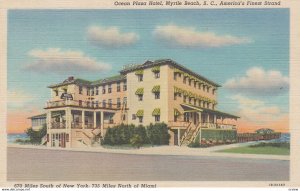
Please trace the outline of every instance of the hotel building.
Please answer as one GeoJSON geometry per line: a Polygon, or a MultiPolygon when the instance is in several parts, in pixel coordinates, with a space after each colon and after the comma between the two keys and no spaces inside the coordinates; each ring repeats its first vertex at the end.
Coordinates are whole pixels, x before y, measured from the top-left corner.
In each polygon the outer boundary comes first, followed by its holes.
{"type": "Polygon", "coordinates": [[[119,75],[94,81],[89,81],[71,77],[60,83],[49,86],[51,93],[51,99],[45,104],[46,115],[47,133],[42,143],[52,147],[79,147],[84,145],[89,146],[99,143],[101,135],[104,136],[108,127],[112,127],[122,123],[126,124],[145,125],[152,123],[162,122],[167,123],[171,137],[169,143],[171,145],[186,145],[192,142],[201,133],[201,129],[228,129],[237,131],[235,123],[238,117],[227,113],[222,112],[217,110],[217,91],[220,85],[190,70],[170,59],[163,60],[147,61],[143,64],[125,66],[121,71],[119,75]]]}

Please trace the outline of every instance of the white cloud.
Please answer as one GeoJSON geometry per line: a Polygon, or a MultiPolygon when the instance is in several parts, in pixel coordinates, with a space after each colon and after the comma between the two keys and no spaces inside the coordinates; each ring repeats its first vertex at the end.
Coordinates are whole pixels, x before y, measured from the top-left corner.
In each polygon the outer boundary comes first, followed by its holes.
{"type": "Polygon", "coordinates": [[[251,42],[251,40],[247,38],[242,37],[237,37],[229,35],[223,35],[223,36],[215,34],[214,32],[204,32],[198,31],[193,27],[183,27],[172,24],[169,24],[165,26],[157,26],[154,31],[154,34],[157,39],[160,40],[164,41],[169,44],[174,46],[191,47],[218,47],[234,45],[249,43],[251,42]]]}
{"type": "Polygon", "coordinates": [[[230,79],[225,83],[224,87],[233,91],[241,93],[245,93],[249,95],[254,95],[258,96],[263,95],[276,95],[287,92],[289,88],[289,78],[285,76],[282,75],[280,71],[271,70],[267,71],[262,68],[256,67],[254,67],[249,69],[243,77],[239,77],[230,79]]]}
{"type": "Polygon", "coordinates": [[[100,46],[111,48],[116,48],[131,45],[135,43],[139,38],[137,34],[132,32],[128,33],[122,33],[118,27],[112,27],[106,28],[98,26],[92,26],[88,28],[87,35],[88,40],[95,45],[100,46]]]}
{"type": "Polygon", "coordinates": [[[230,98],[239,104],[238,105],[239,112],[238,112],[242,119],[257,124],[261,125],[278,119],[284,115],[283,113],[278,106],[274,105],[268,104],[260,100],[255,99],[251,99],[247,97],[240,95],[236,95],[230,98]]]}
{"type": "Polygon", "coordinates": [[[31,95],[21,90],[8,90],[7,94],[8,106],[10,109],[15,108],[24,108],[27,104],[31,103],[34,99],[35,98],[31,95]]]}
{"type": "Polygon", "coordinates": [[[33,62],[25,66],[25,69],[34,71],[39,72],[55,72],[78,71],[92,71],[97,72],[106,71],[111,69],[110,65],[105,63],[99,62],[92,58],[88,57],[83,53],[79,51],[71,51],[73,50],[63,51],[58,48],[50,48],[47,50],[33,50],[29,52],[29,56],[31,56],[34,60],[33,62]]]}

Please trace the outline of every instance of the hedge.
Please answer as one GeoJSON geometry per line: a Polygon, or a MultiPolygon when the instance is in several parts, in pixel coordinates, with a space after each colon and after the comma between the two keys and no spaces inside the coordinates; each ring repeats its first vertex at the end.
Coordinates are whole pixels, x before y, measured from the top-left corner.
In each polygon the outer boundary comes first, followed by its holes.
{"type": "MultiPolygon", "coordinates": [[[[233,139],[236,143],[237,137],[237,132],[236,130],[218,129],[202,129],[201,131],[201,140],[205,139],[206,140],[213,140],[217,141],[222,140],[220,141],[226,142],[228,140],[232,141],[233,139]]],[[[198,135],[199,137],[200,135],[200,134],[198,135]]]]}

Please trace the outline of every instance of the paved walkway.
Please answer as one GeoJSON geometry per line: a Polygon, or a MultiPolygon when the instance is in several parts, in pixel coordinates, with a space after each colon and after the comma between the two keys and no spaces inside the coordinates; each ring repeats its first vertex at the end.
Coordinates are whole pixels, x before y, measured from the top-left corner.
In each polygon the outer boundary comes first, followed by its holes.
{"type": "Polygon", "coordinates": [[[167,155],[190,156],[217,156],[221,157],[240,158],[266,159],[283,160],[289,160],[291,157],[284,155],[274,155],[252,154],[243,154],[227,153],[217,152],[215,151],[226,149],[254,144],[257,144],[257,142],[248,142],[246,143],[241,143],[226,145],[217,146],[206,148],[191,148],[184,146],[180,147],[176,146],[161,146],[149,147],[137,149],[116,149],[104,148],[101,146],[88,147],[76,148],[56,148],[43,146],[29,145],[9,144],[8,147],[13,148],[33,148],[38,149],[57,150],[78,151],[91,152],[114,153],[126,154],[145,155],[167,155]]]}

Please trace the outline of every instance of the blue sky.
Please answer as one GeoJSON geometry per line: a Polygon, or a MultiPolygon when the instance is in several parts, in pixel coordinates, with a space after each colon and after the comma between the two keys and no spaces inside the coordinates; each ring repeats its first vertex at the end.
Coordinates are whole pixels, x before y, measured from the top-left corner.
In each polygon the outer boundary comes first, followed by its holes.
{"type": "Polygon", "coordinates": [[[243,111],[248,104],[257,103],[259,108],[252,108],[263,112],[270,109],[280,117],[283,113],[288,114],[289,43],[289,9],[208,9],[206,10],[10,10],[8,14],[8,89],[11,96],[8,107],[12,111],[21,107],[26,108],[30,111],[31,105],[42,108],[50,95],[50,91],[46,86],[63,80],[70,75],[90,80],[94,80],[117,74],[123,65],[164,58],[170,58],[198,73],[224,86],[219,91],[219,109],[241,115],[247,115],[247,111],[243,111]],[[49,56],[55,54],[60,58],[67,54],[79,54],[80,59],[87,60],[92,59],[91,64],[95,66],[104,66],[93,70],[85,70],[80,67],[74,71],[64,70],[60,73],[54,65],[45,66],[51,62],[49,56]],[[217,42],[215,46],[206,41],[208,39],[217,42]],[[116,32],[115,36],[110,37],[110,31],[116,32]],[[279,78],[273,82],[272,77],[279,78]],[[251,82],[258,83],[251,86],[251,82]],[[107,36],[103,37],[104,33],[108,33],[107,36]],[[46,62],[44,56],[48,56],[46,62]]]}

